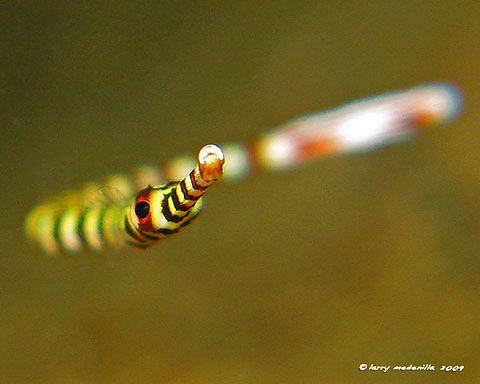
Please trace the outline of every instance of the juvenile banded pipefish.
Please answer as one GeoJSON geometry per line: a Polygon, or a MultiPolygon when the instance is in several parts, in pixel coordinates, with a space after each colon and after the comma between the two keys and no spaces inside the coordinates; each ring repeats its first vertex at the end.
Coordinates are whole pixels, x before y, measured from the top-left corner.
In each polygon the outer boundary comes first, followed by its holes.
{"type": "Polygon", "coordinates": [[[460,111],[461,99],[459,92],[451,85],[444,83],[430,83],[411,88],[362,99],[328,111],[310,114],[290,121],[261,135],[253,141],[242,143],[230,143],[219,146],[211,144],[202,147],[196,157],[186,155],[177,157],[160,166],[142,166],[130,175],[113,175],[99,182],[88,183],[77,189],[66,191],[38,205],[28,214],[25,227],[28,238],[37,244],[47,253],[76,252],[87,250],[99,251],[108,246],[130,246],[138,248],[146,248],[163,238],[177,232],[192,221],[200,211],[204,194],[220,177],[225,181],[243,179],[254,171],[272,170],[279,171],[329,155],[339,155],[372,150],[385,145],[409,138],[424,127],[446,123],[456,118],[460,111]],[[106,197],[97,191],[118,191],[106,197]]]}

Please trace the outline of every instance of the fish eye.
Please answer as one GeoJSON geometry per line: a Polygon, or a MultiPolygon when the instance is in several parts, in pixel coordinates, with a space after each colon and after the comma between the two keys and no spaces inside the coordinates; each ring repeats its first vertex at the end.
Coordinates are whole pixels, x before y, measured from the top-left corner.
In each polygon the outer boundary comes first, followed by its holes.
{"type": "Polygon", "coordinates": [[[143,219],[147,217],[150,211],[150,204],[144,201],[139,201],[141,202],[136,203],[135,208],[135,213],[139,219],[143,219]]]}

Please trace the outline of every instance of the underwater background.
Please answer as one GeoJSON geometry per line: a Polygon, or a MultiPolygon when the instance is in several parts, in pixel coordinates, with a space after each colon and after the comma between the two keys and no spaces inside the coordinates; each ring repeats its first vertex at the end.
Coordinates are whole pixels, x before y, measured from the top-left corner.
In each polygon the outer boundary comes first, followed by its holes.
{"type": "Polygon", "coordinates": [[[480,2],[476,1],[254,1],[119,1],[7,2],[0,4],[0,215],[0,382],[9,383],[476,383],[480,374],[480,240],[480,27],[480,2]],[[327,159],[283,173],[256,173],[240,183],[216,185],[206,196],[203,213],[188,229],[146,251],[124,248],[102,253],[50,258],[26,241],[23,231],[24,216],[38,202],[65,189],[146,163],[161,163],[180,153],[194,153],[203,143],[251,140],[263,131],[304,113],[326,109],[366,96],[432,81],[448,81],[460,88],[465,102],[459,119],[440,128],[425,129],[415,140],[365,154],[327,159]],[[434,364],[435,372],[392,372],[394,366],[434,364]],[[358,369],[361,364],[393,366],[387,373],[358,369]],[[441,365],[464,366],[463,372],[439,372],[441,365]]]}

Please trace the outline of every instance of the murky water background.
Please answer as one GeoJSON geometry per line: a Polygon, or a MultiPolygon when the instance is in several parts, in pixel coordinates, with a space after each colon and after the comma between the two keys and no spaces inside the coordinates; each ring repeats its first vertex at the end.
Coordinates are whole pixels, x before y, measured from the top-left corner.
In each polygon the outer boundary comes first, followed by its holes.
{"type": "Polygon", "coordinates": [[[480,81],[480,2],[472,1],[410,1],[340,2],[336,1],[190,2],[11,2],[0,5],[1,188],[0,193],[0,382],[5,383],[418,383],[474,383],[479,376],[480,258],[478,235],[480,228],[480,81]],[[147,162],[161,162],[177,154],[194,151],[203,143],[250,139],[263,130],[300,114],[332,107],[357,98],[433,80],[448,80],[461,87],[466,101],[461,119],[443,128],[428,130],[414,141],[368,154],[327,160],[285,174],[258,174],[241,183],[219,185],[209,193],[201,218],[181,234],[144,253],[129,249],[71,258],[49,259],[25,241],[22,225],[27,211],[41,199],[89,180],[147,162]],[[359,372],[361,363],[381,365],[435,364],[437,372],[359,372]],[[438,372],[441,365],[465,365],[462,373],[438,372]]]}

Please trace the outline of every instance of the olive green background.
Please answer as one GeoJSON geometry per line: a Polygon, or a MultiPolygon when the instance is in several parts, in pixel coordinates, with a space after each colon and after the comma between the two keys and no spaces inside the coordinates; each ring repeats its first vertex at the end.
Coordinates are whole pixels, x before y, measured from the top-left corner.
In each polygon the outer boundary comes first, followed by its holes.
{"type": "Polygon", "coordinates": [[[333,1],[141,1],[2,2],[0,6],[0,145],[1,175],[0,204],[0,383],[476,383],[480,375],[480,249],[478,236],[480,228],[480,94],[480,1],[333,1]],[[445,127],[429,129],[413,141],[367,154],[326,160],[283,174],[256,173],[241,183],[217,185],[208,195],[202,216],[184,232],[145,252],[125,249],[65,258],[48,258],[25,240],[22,226],[27,211],[44,198],[81,183],[148,162],[160,163],[175,155],[194,151],[204,143],[251,139],[264,129],[304,113],[329,108],[365,96],[436,80],[447,80],[459,86],[466,100],[461,118],[445,127]],[[437,372],[359,372],[361,363],[381,365],[435,364],[437,372]],[[439,372],[440,365],[465,365],[464,372],[439,372]]]}

